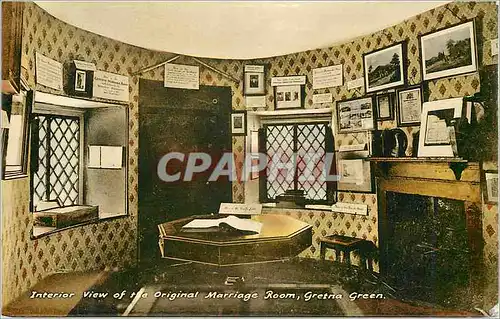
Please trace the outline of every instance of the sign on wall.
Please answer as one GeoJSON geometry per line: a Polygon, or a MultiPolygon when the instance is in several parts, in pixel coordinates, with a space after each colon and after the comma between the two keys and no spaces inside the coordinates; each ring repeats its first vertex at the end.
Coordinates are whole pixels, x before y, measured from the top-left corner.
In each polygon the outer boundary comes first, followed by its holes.
{"type": "Polygon", "coordinates": [[[339,86],[343,86],[343,75],[342,71],[343,69],[342,64],[337,65],[319,68],[313,69],[313,89],[319,89],[339,86]]]}
{"type": "Polygon", "coordinates": [[[63,65],[59,62],[44,56],[36,51],[36,61],[35,65],[36,69],[36,83],[58,90],[63,90],[63,65]]]}
{"type": "Polygon", "coordinates": [[[129,101],[129,77],[121,75],[98,70],[94,71],[93,96],[96,97],[115,100],[127,102],[129,101]]]}
{"type": "Polygon", "coordinates": [[[199,89],[199,67],[197,66],[184,65],[172,64],[166,64],[165,69],[164,86],[166,87],[188,89],[199,89]]]}
{"type": "Polygon", "coordinates": [[[304,85],[306,82],[306,76],[304,75],[302,76],[293,76],[273,77],[271,79],[271,85],[274,86],[281,86],[300,85],[304,85]]]}
{"type": "Polygon", "coordinates": [[[328,103],[332,103],[333,101],[333,97],[332,93],[326,93],[322,94],[314,94],[313,97],[313,104],[319,104],[328,103]]]}

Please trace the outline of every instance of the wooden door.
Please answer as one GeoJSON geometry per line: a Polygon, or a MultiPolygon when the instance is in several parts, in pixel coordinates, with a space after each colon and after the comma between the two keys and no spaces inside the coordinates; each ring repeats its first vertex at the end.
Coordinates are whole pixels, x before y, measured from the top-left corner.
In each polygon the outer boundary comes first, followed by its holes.
{"type": "Polygon", "coordinates": [[[178,152],[185,155],[184,161],[170,160],[167,166],[167,173],[172,174],[179,172],[183,176],[189,154],[193,152],[209,153],[212,160],[211,170],[224,152],[231,152],[230,118],[231,104],[231,90],[227,87],[200,86],[200,90],[191,90],[164,88],[162,82],[141,79],[139,90],[139,220],[139,245],[141,262],[155,259],[159,257],[157,224],[192,215],[216,213],[221,202],[231,202],[231,183],[226,177],[214,182],[207,182],[211,171],[195,174],[192,181],[165,182],[158,177],[158,163],[163,156],[170,152],[178,152]]]}

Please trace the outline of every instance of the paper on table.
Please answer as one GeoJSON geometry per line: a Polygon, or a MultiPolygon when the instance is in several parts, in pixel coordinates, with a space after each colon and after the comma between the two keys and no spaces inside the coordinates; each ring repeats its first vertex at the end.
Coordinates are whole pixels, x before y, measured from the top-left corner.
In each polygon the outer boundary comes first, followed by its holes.
{"type": "Polygon", "coordinates": [[[244,231],[249,231],[257,233],[260,233],[262,227],[262,223],[255,221],[247,219],[241,219],[237,217],[233,216],[228,216],[224,218],[214,219],[195,219],[182,227],[183,228],[203,228],[218,227],[222,222],[236,229],[244,231]]]}

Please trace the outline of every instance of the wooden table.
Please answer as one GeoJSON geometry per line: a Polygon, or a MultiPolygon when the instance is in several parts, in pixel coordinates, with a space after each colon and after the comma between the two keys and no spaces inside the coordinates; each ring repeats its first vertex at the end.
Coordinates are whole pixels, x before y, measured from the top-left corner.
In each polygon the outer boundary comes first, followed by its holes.
{"type": "Polygon", "coordinates": [[[162,257],[172,259],[222,266],[227,266],[250,263],[283,260],[297,255],[312,244],[312,226],[306,223],[285,215],[271,214],[264,214],[251,217],[263,224],[260,234],[245,235],[235,232],[218,232],[198,233],[184,232],[181,227],[196,218],[219,218],[219,216],[194,216],[165,223],[158,226],[160,233],[159,244],[162,257]]]}

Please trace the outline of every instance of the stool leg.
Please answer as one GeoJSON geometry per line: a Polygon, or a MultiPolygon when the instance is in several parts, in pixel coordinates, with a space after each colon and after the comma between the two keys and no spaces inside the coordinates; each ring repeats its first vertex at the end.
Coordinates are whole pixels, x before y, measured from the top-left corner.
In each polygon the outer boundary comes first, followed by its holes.
{"type": "Polygon", "coordinates": [[[325,260],[326,254],[326,246],[322,241],[320,244],[320,260],[325,260]]]}
{"type": "Polygon", "coordinates": [[[334,247],[335,257],[335,261],[339,262],[343,262],[341,260],[340,251],[339,249],[335,249],[334,247]]]}
{"type": "Polygon", "coordinates": [[[368,269],[373,272],[373,259],[370,257],[368,257],[368,269]]]}
{"type": "Polygon", "coordinates": [[[364,270],[366,270],[366,259],[364,255],[365,254],[360,254],[360,268],[364,270]]]}
{"type": "Polygon", "coordinates": [[[345,262],[348,266],[349,265],[351,264],[350,257],[350,251],[348,250],[344,250],[344,256],[345,262]]]}

